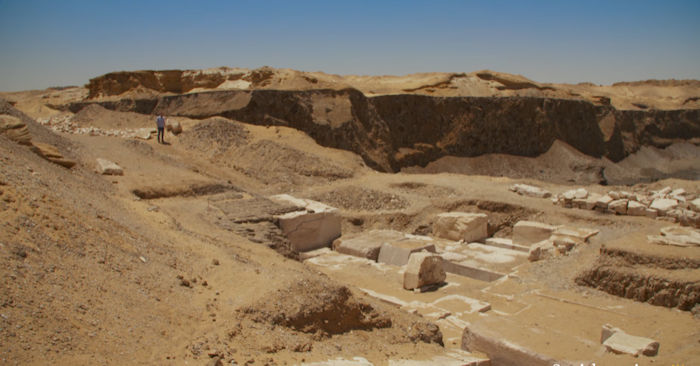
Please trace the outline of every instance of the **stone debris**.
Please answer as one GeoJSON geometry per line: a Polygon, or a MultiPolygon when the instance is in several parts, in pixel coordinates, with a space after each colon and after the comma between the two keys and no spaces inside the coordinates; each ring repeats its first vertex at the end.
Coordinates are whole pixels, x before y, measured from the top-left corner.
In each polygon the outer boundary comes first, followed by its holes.
{"type": "Polygon", "coordinates": [[[80,127],[72,120],[73,116],[69,115],[58,115],[49,118],[41,119],[37,119],[37,122],[51,129],[56,132],[74,134],[96,136],[108,136],[124,138],[138,138],[147,140],[151,138],[151,134],[156,132],[155,128],[118,129],[104,129],[96,127],[80,127]]]}
{"type": "Polygon", "coordinates": [[[618,328],[613,327],[608,324],[602,326],[601,339],[601,343],[605,346],[608,351],[619,354],[623,353],[632,355],[636,357],[640,355],[651,356],[657,355],[660,344],[658,342],[648,338],[630,335],[618,328]]]}
{"type": "Polygon", "coordinates": [[[535,243],[548,239],[556,228],[554,226],[542,223],[531,221],[520,221],[513,226],[513,243],[525,246],[530,246],[535,243]]]}
{"type": "Polygon", "coordinates": [[[433,225],[433,235],[437,237],[455,241],[463,240],[469,242],[480,241],[488,237],[488,218],[486,214],[478,213],[452,212],[438,214],[433,225]]]}
{"type": "Polygon", "coordinates": [[[689,226],[700,228],[700,200],[695,193],[689,192],[682,188],[673,189],[669,186],[660,190],[648,192],[644,191],[637,192],[617,191],[610,191],[605,194],[589,193],[583,188],[568,190],[552,198],[553,204],[568,208],[575,208],[601,211],[599,212],[621,215],[655,218],[672,222],[677,222],[684,226],[689,226]]]}
{"type": "Polygon", "coordinates": [[[551,192],[538,187],[524,184],[515,184],[509,188],[509,190],[518,194],[521,195],[539,198],[547,198],[551,196],[551,192]]]}
{"type": "Polygon", "coordinates": [[[648,238],[649,242],[662,245],[670,245],[683,247],[700,246],[700,230],[688,228],[681,227],[672,226],[668,227],[665,227],[660,230],[661,235],[657,236],[650,235],[648,238]]]}
{"type": "Polygon", "coordinates": [[[443,268],[443,260],[441,256],[433,253],[422,252],[411,254],[404,275],[403,285],[405,290],[411,290],[430,285],[443,283],[446,278],[446,274],[443,268]]]}
{"type": "Polygon", "coordinates": [[[105,159],[99,158],[97,160],[97,173],[104,175],[123,175],[123,170],[120,166],[115,163],[105,159]]]}
{"type": "Polygon", "coordinates": [[[292,250],[296,252],[304,252],[330,246],[333,241],[341,235],[341,220],[337,209],[319,202],[307,199],[302,199],[284,194],[269,197],[271,200],[300,207],[300,210],[287,213],[275,217],[278,225],[289,241],[292,250]]]}

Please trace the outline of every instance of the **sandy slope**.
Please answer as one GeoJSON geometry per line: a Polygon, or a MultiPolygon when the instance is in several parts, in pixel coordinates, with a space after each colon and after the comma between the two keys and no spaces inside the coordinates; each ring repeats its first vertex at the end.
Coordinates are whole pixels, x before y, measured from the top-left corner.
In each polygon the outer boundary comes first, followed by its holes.
{"type": "MultiPolygon", "coordinates": [[[[590,246],[579,247],[571,256],[522,265],[513,279],[485,289],[471,280],[452,280],[469,296],[485,296],[498,311],[474,319],[508,337],[527,337],[530,345],[561,355],[593,355],[612,364],[651,361],[609,354],[595,348],[572,351],[578,337],[595,346],[602,317],[637,334],[659,338],[663,350],[653,363],[695,362],[698,321],[692,314],[625,300],[575,284],[575,277],[598,262],[601,245],[611,242],[626,249],[667,223],[644,218],[608,215],[553,206],[550,201],[514,195],[506,189],[514,182],[529,182],[560,194],[575,184],[601,194],[614,187],[597,186],[601,173],[632,181],[645,174],[653,180],[697,168],[697,145],[673,145],[665,150],[645,148],[616,165],[586,156],[559,142],[539,158],[518,158],[503,155],[439,160],[424,168],[383,175],[370,169],[353,153],[318,146],[310,136],[291,128],[255,126],[217,117],[202,120],[174,117],[184,125],[183,134],[166,136],[169,146],[132,138],[55,133],[25,117],[34,140],[50,143],[79,164],[70,170],[44,160],[0,135],[0,327],[0,359],[3,364],[147,364],[206,364],[212,355],[241,364],[289,364],[361,356],[380,366],[397,359],[427,359],[459,347],[454,330],[445,330],[445,349],[434,342],[439,338],[431,319],[407,313],[364,295],[358,287],[374,287],[405,296],[414,296],[394,284],[397,274],[374,275],[362,265],[339,275],[289,259],[271,249],[280,240],[274,228],[254,219],[269,214],[264,197],[282,192],[319,200],[341,208],[344,233],[389,228],[417,234],[429,234],[435,214],[448,211],[488,212],[494,236],[509,237],[514,223],[523,219],[598,228],[601,232],[590,246]],[[108,158],[125,168],[124,176],[101,176],[94,172],[95,158],[108,158]],[[545,344],[554,336],[532,336],[534,328],[564,331],[574,323],[575,336],[561,336],[562,344],[545,344]],[[358,315],[343,321],[321,315],[344,311],[358,315]],[[511,318],[502,315],[521,304],[529,310],[511,318]],[[139,199],[134,192],[149,192],[161,198],[139,199]],[[243,224],[233,222],[240,217],[254,218],[243,224]]],[[[408,77],[347,77],[282,70],[227,70],[228,75],[245,75],[218,85],[242,87],[245,81],[262,88],[334,86],[342,81],[369,94],[401,92],[435,94],[467,91],[556,95],[563,90],[517,77],[475,75],[427,74],[408,77]]],[[[57,114],[42,99],[58,104],[84,99],[85,88],[5,94],[32,118],[44,118],[57,114]]],[[[153,118],[129,112],[114,112],[93,105],[74,116],[81,127],[129,129],[151,126],[153,118]]],[[[684,180],[658,181],[619,189],[659,189],[669,184],[699,195],[697,176],[684,180]]],[[[659,108],[673,106],[698,87],[691,83],[667,88],[685,91],[668,100],[651,94],[659,108]]],[[[636,93],[656,83],[610,86],[610,94],[624,88],[636,93]]],[[[665,247],[647,246],[644,251],[651,256],[666,256],[665,247]]],[[[132,90],[123,95],[168,92],[132,90]]],[[[651,274],[658,269],[634,268],[638,273],[651,274]]]]}

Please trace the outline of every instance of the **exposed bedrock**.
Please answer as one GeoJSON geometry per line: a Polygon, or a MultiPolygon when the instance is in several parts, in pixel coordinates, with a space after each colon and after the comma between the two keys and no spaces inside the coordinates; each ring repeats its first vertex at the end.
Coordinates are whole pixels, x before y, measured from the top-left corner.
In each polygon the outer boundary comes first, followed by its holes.
{"type": "Polygon", "coordinates": [[[234,90],[194,93],[145,99],[125,99],[113,101],[75,103],[65,107],[75,112],[92,103],[98,103],[108,109],[149,114],[157,113],[194,118],[220,116],[254,124],[287,126],[304,131],[322,145],[356,152],[373,168],[384,171],[397,171],[403,167],[426,164],[445,155],[468,157],[491,153],[499,153],[532,157],[545,153],[558,138],[586,154],[618,161],[645,145],[664,147],[675,141],[700,137],[700,110],[669,110],[625,111],[584,101],[530,97],[438,97],[418,95],[388,95],[369,97],[354,89],[335,90],[318,89],[299,91],[273,90],[234,90]]]}

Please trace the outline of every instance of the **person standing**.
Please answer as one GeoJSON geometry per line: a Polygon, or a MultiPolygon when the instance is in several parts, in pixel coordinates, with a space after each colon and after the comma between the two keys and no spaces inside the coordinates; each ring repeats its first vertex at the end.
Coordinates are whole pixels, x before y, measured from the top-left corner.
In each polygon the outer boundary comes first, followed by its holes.
{"type": "Polygon", "coordinates": [[[158,143],[160,143],[165,144],[164,138],[165,126],[165,119],[162,115],[158,115],[156,121],[158,133],[157,138],[158,136],[158,143]]]}

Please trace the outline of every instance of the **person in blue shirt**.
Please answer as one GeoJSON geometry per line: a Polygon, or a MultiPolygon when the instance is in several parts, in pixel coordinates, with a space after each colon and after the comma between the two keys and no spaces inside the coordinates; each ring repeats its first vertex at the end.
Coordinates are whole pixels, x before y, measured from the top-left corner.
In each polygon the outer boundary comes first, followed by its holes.
{"type": "Polygon", "coordinates": [[[165,143],[164,139],[165,123],[165,119],[162,115],[158,115],[156,121],[158,133],[157,138],[158,136],[158,143],[166,144],[165,143]]]}

